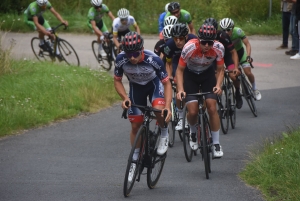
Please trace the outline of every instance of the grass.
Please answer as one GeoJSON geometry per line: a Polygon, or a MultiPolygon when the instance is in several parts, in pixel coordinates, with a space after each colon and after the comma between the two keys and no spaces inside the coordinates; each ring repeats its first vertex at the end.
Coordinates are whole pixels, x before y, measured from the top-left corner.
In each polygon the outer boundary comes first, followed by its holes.
{"type": "Polygon", "coordinates": [[[300,140],[300,128],[286,133],[283,133],[281,137],[266,140],[262,148],[258,149],[260,151],[255,151],[251,152],[251,161],[246,166],[244,170],[240,173],[240,177],[247,183],[252,186],[257,187],[263,194],[268,201],[291,200],[295,201],[300,200],[300,190],[300,148],[299,144],[300,140]]]}

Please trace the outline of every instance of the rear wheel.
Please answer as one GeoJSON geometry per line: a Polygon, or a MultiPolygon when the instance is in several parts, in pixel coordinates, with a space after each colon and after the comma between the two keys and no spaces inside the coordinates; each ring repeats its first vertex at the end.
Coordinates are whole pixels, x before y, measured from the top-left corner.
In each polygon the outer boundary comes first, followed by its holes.
{"type": "Polygon", "coordinates": [[[142,171],[143,163],[143,159],[145,150],[146,142],[146,127],[142,126],[139,130],[137,134],[128,159],[128,162],[125,174],[123,190],[123,193],[125,197],[128,197],[132,189],[137,176],[141,173],[140,170],[142,171]],[[133,155],[136,148],[137,148],[140,147],[140,151],[137,160],[133,160],[133,155]],[[136,169],[135,167],[134,172],[131,167],[132,164],[136,164],[136,169]],[[130,173],[131,175],[131,180],[128,179],[129,175],[130,173]]]}
{"type": "Polygon", "coordinates": [[[205,171],[206,179],[209,179],[209,173],[211,172],[210,167],[209,146],[209,139],[208,137],[209,133],[207,132],[211,131],[209,129],[208,122],[202,118],[200,116],[200,120],[201,139],[201,143],[200,150],[202,154],[202,158],[204,162],[205,171]]]}
{"type": "Polygon", "coordinates": [[[38,60],[42,62],[45,61],[50,61],[48,62],[52,61],[52,57],[53,58],[50,53],[50,52],[42,50],[39,46],[40,42],[40,39],[37,37],[33,37],[31,41],[31,47],[34,54],[38,60]]]}
{"type": "Polygon", "coordinates": [[[243,95],[248,104],[251,111],[256,118],[257,116],[257,111],[254,100],[254,94],[252,88],[249,83],[246,79],[247,78],[243,77],[241,82],[243,93],[243,95]]]}
{"type": "Polygon", "coordinates": [[[229,109],[228,92],[227,83],[225,79],[224,82],[222,95],[218,97],[219,99],[218,109],[221,126],[221,127],[223,134],[227,134],[229,125],[229,109]]]}
{"type": "Polygon", "coordinates": [[[190,137],[189,126],[187,128],[183,125],[186,125],[186,117],[188,113],[188,111],[186,106],[185,104],[183,111],[182,133],[183,141],[184,153],[187,161],[190,162],[191,162],[193,155],[193,150],[191,149],[189,141],[190,141],[190,137]]]}
{"type": "Polygon", "coordinates": [[[79,58],[75,50],[70,43],[63,39],[59,39],[58,44],[58,48],[59,46],[60,53],[66,63],[69,65],[79,66],[80,64],[79,58]]]}
{"type": "Polygon", "coordinates": [[[92,41],[92,49],[95,57],[98,62],[100,67],[101,67],[107,71],[109,71],[111,69],[112,65],[111,61],[110,63],[107,57],[102,57],[98,52],[99,45],[97,41],[92,41]]]}
{"type": "Polygon", "coordinates": [[[231,85],[228,92],[229,102],[230,110],[229,108],[229,113],[232,130],[233,129],[235,128],[236,120],[236,103],[234,87],[232,83],[231,84],[231,85]]]}
{"type": "Polygon", "coordinates": [[[169,147],[173,147],[174,146],[175,138],[175,132],[176,134],[175,126],[177,125],[178,119],[178,112],[177,114],[175,106],[172,102],[171,104],[171,108],[172,116],[171,122],[169,124],[169,147]]]}

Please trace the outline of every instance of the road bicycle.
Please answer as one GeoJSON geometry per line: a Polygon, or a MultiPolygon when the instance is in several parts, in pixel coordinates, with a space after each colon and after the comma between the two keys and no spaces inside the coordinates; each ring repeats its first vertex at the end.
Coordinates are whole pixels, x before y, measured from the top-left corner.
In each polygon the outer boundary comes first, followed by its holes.
{"type": "Polygon", "coordinates": [[[65,40],[59,37],[56,31],[59,27],[64,26],[64,30],[68,27],[63,23],[59,25],[51,28],[51,32],[54,34],[56,39],[53,41],[49,38],[44,41],[44,43],[47,48],[47,50],[42,49],[39,45],[40,43],[40,38],[34,36],[31,40],[31,47],[34,54],[39,61],[50,61],[54,62],[57,60],[60,62],[64,61],[65,62],[69,65],[79,66],[80,64],[79,58],[75,50],[71,44],[65,40]],[[58,51],[59,49],[59,55],[58,53],[57,49],[58,51]]]}
{"type": "MultiPolygon", "coordinates": [[[[134,185],[135,181],[139,181],[144,168],[145,166],[147,169],[147,184],[150,189],[153,189],[157,183],[159,179],[163,169],[167,155],[167,153],[161,156],[157,154],[157,148],[159,140],[160,132],[161,132],[157,122],[154,130],[150,130],[150,122],[157,117],[155,117],[154,113],[161,113],[161,110],[156,109],[149,106],[143,106],[132,104],[131,106],[137,107],[143,111],[144,111],[144,120],[142,125],[137,133],[129,155],[128,162],[125,174],[123,190],[124,197],[128,197],[134,185]],[[132,179],[133,180],[129,181],[128,177],[130,173],[132,163],[136,164],[136,167],[132,175],[132,179]],[[133,155],[136,148],[140,147],[140,151],[137,160],[133,160],[133,155]]],[[[122,115],[123,118],[127,119],[127,111],[125,108],[122,115]]],[[[167,111],[164,111],[164,120],[167,115],[167,111]]],[[[125,104],[128,106],[128,103],[125,104]]],[[[165,125],[166,128],[166,122],[165,125]]]]}
{"type": "MultiPolygon", "coordinates": [[[[174,145],[176,131],[175,128],[178,123],[179,119],[178,108],[177,110],[176,101],[176,84],[172,78],[170,78],[171,83],[173,91],[173,95],[172,99],[171,108],[172,115],[171,122],[169,124],[169,131],[171,131],[169,135],[169,147],[173,147],[174,145]]],[[[182,131],[179,131],[179,136],[182,142],[182,131]]]]}
{"type": "MultiPolygon", "coordinates": [[[[201,93],[188,94],[185,96],[196,96],[198,100],[199,111],[198,114],[197,123],[196,125],[197,129],[198,149],[199,149],[202,156],[202,159],[204,162],[205,171],[206,179],[209,179],[209,173],[211,173],[211,161],[210,159],[212,154],[211,149],[213,145],[212,142],[211,132],[208,117],[205,111],[204,107],[205,95],[209,94],[214,92],[199,92],[201,93]]],[[[192,158],[194,150],[192,150],[189,143],[191,139],[190,136],[190,130],[188,125],[188,128],[184,128],[183,139],[184,148],[185,156],[188,162],[190,162],[192,158]]],[[[188,110],[186,104],[185,105],[183,111],[183,117],[184,117],[188,114],[188,110]]],[[[186,118],[184,118],[183,119],[183,125],[185,125],[186,118]]]]}
{"type": "Polygon", "coordinates": [[[92,49],[95,57],[101,67],[107,71],[109,71],[112,67],[113,64],[115,64],[117,53],[117,49],[113,41],[113,37],[112,33],[104,33],[104,39],[102,42],[101,40],[103,48],[107,55],[108,56],[102,57],[101,54],[98,52],[99,44],[96,40],[92,41],[92,49]]]}
{"type": "Polygon", "coordinates": [[[219,98],[217,99],[218,105],[218,110],[221,126],[221,127],[223,134],[227,134],[228,133],[229,125],[229,118],[233,130],[235,128],[236,118],[236,106],[235,91],[233,83],[230,78],[229,73],[230,73],[234,72],[229,70],[225,69],[224,73],[224,77],[222,85],[222,95],[217,97],[219,98]]]}
{"type": "MultiPolygon", "coordinates": [[[[239,66],[239,69],[241,73],[239,77],[238,75],[238,79],[240,80],[241,88],[241,94],[244,98],[248,104],[250,108],[251,111],[256,118],[257,116],[257,109],[255,103],[256,98],[254,92],[252,88],[252,86],[249,81],[247,77],[244,72],[242,65],[242,64],[246,62],[246,61],[242,62],[241,62],[239,66]]],[[[251,62],[250,63],[251,68],[254,68],[251,62]]]]}

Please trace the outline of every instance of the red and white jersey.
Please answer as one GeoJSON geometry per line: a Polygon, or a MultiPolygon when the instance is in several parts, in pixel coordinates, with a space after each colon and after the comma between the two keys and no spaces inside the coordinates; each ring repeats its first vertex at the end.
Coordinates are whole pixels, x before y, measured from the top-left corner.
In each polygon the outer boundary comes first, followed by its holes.
{"type": "Polygon", "coordinates": [[[180,65],[183,66],[187,67],[189,71],[199,74],[206,70],[210,67],[212,67],[215,65],[214,62],[216,59],[216,64],[219,65],[224,65],[224,46],[219,42],[214,40],[214,44],[211,49],[209,49],[206,53],[202,52],[199,39],[190,39],[185,45],[182,50],[179,62],[180,65]]]}

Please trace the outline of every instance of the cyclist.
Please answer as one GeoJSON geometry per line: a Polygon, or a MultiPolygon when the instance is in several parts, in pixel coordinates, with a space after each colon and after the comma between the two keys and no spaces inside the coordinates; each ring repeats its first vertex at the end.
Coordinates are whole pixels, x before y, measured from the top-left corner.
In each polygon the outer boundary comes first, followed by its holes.
{"type": "Polygon", "coordinates": [[[234,21],[229,18],[225,18],[220,21],[220,26],[230,37],[238,54],[239,60],[239,62],[243,62],[246,61],[246,62],[242,64],[245,73],[252,85],[256,100],[261,100],[261,93],[257,90],[254,75],[252,74],[249,62],[252,62],[253,60],[251,57],[251,46],[249,41],[242,29],[234,26],[234,21]],[[247,50],[244,49],[243,44],[245,45],[246,49],[247,50]]]}
{"type": "MultiPolygon", "coordinates": [[[[198,37],[193,34],[189,34],[187,25],[182,23],[178,23],[174,25],[173,26],[171,30],[171,35],[173,40],[168,40],[164,48],[164,53],[166,57],[166,67],[168,74],[174,78],[177,67],[181,53],[182,49],[187,42],[189,40],[197,38],[198,37]]],[[[178,109],[179,119],[179,121],[175,128],[175,130],[182,130],[182,125],[183,111],[180,107],[180,101],[176,100],[176,104],[178,109]]]]}
{"type": "MultiPolygon", "coordinates": [[[[164,27],[169,25],[173,25],[177,23],[178,21],[177,17],[173,16],[168,16],[170,17],[165,18],[164,23],[164,27]]],[[[159,39],[162,39],[160,40],[164,39],[163,32],[162,30],[159,35],[159,39]]]]}
{"type": "Polygon", "coordinates": [[[103,49],[101,41],[105,40],[104,39],[104,33],[108,33],[108,30],[103,20],[102,21],[102,17],[106,14],[110,17],[112,21],[116,18],[114,16],[112,13],[109,9],[105,4],[102,4],[102,0],[91,0],[90,2],[92,6],[89,10],[88,13],[87,18],[88,16],[88,23],[87,21],[88,26],[97,36],[97,40],[99,44],[98,53],[103,57],[107,56],[106,52],[103,49]]]}
{"type": "MultiPolygon", "coordinates": [[[[40,48],[44,50],[45,51],[51,51],[51,47],[45,43],[44,36],[49,36],[50,39],[55,40],[55,35],[51,32],[51,28],[48,22],[44,19],[42,15],[46,10],[47,9],[49,9],[52,13],[59,21],[67,26],[68,26],[68,22],[64,20],[58,12],[52,7],[51,3],[47,0],[37,0],[29,4],[28,8],[25,10],[24,15],[24,19],[25,23],[33,29],[38,31],[39,32],[40,44],[39,43],[40,48]]],[[[60,61],[63,59],[61,55],[60,54],[58,47],[57,46],[56,53],[58,54],[57,57],[60,61]]]]}
{"type": "Polygon", "coordinates": [[[174,25],[168,25],[164,27],[162,33],[163,31],[163,35],[164,39],[160,39],[156,44],[154,48],[154,53],[157,54],[163,61],[165,65],[166,62],[166,58],[164,54],[164,47],[167,41],[171,38],[172,38],[171,34],[171,30],[173,26],[174,25]]]}
{"type": "Polygon", "coordinates": [[[161,13],[158,20],[159,33],[163,30],[164,26],[164,21],[165,15],[166,15],[168,11],[168,7],[169,3],[168,2],[165,6],[165,12],[161,13]]]}
{"type": "Polygon", "coordinates": [[[134,17],[130,15],[129,11],[127,9],[123,8],[122,8],[117,12],[118,17],[113,20],[113,26],[112,24],[113,30],[113,39],[115,46],[119,49],[120,49],[120,45],[119,41],[121,41],[121,37],[130,32],[129,28],[132,24],[134,26],[135,30],[139,35],[140,33],[140,29],[136,22],[134,17]]]}
{"type": "Polygon", "coordinates": [[[188,25],[189,29],[192,34],[196,35],[194,27],[192,22],[192,18],[189,12],[185,10],[180,8],[180,4],[177,2],[171,2],[168,7],[168,11],[170,11],[166,14],[165,19],[169,16],[172,15],[178,18],[178,22],[183,23],[189,24],[188,25]]]}
{"type": "Polygon", "coordinates": [[[197,116],[199,108],[198,107],[197,97],[193,96],[186,96],[186,94],[197,93],[199,92],[199,86],[201,83],[201,88],[203,92],[215,92],[205,96],[206,106],[209,116],[212,139],[214,145],[212,148],[214,158],[219,158],[223,156],[223,151],[220,145],[219,140],[220,121],[216,106],[217,100],[217,96],[222,93],[221,87],[224,76],[224,47],[219,41],[214,41],[216,37],[216,29],[210,24],[207,23],[202,25],[198,31],[198,35],[199,39],[192,39],[183,48],[176,73],[177,85],[178,92],[177,95],[177,99],[181,100],[181,94],[183,93],[189,113],[188,113],[187,117],[190,127],[190,145],[193,150],[197,150],[198,146],[196,131],[197,116]],[[216,74],[215,73],[215,64],[217,65],[216,74]]]}
{"type": "Polygon", "coordinates": [[[217,35],[216,40],[222,43],[225,49],[224,61],[225,63],[226,68],[233,71],[233,73],[229,73],[229,75],[235,87],[236,91],[235,95],[236,95],[236,106],[239,110],[242,106],[243,102],[240,92],[240,83],[238,79],[236,78],[240,73],[238,68],[239,62],[237,53],[231,40],[229,35],[225,32],[221,30],[218,30],[218,25],[217,21],[213,18],[208,18],[203,22],[211,24],[215,27],[217,31],[217,35]]]}
{"type": "MultiPolygon", "coordinates": [[[[129,32],[124,37],[122,41],[123,51],[116,57],[116,65],[114,73],[114,85],[117,92],[123,100],[122,105],[123,108],[128,108],[128,115],[131,125],[130,141],[132,145],[136,135],[140,126],[142,125],[143,119],[142,111],[135,107],[131,107],[131,102],[140,105],[147,106],[147,96],[153,107],[159,109],[168,111],[168,114],[165,120],[169,122],[171,115],[170,108],[172,92],[171,83],[169,82],[169,78],[162,61],[158,56],[151,51],[147,50],[144,50],[143,44],[144,42],[142,37],[137,32],[129,32]],[[127,96],[122,80],[123,74],[125,74],[128,78],[130,87],[129,96],[127,96]],[[127,100],[129,103],[129,108],[124,104],[127,100]]],[[[161,135],[158,146],[157,152],[160,156],[167,152],[169,139],[168,134],[168,128],[163,127],[164,120],[163,119],[163,112],[160,114],[156,114],[157,120],[161,129],[161,135]]],[[[137,160],[139,152],[139,147],[134,151],[133,160],[137,160]]],[[[136,164],[132,162],[131,167],[131,172],[135,172],[136,164]]],[[[128,181],[132,180],[132,174],[129,174],[128,181]]]]}

